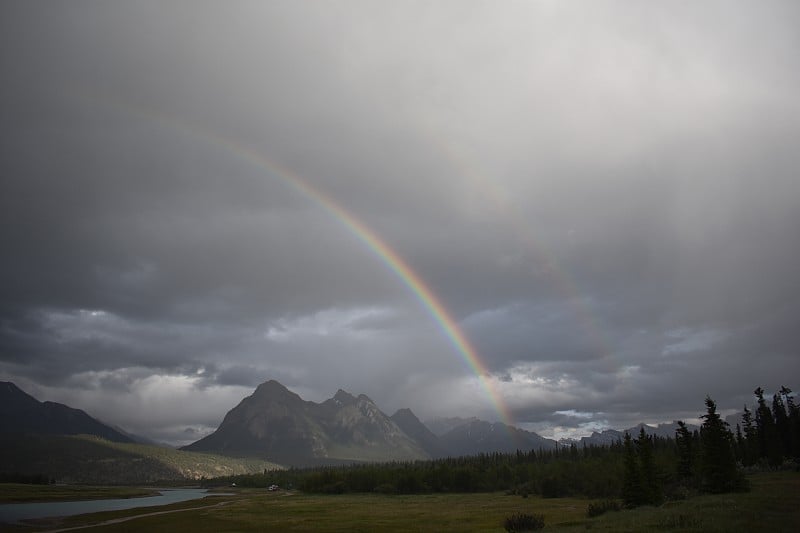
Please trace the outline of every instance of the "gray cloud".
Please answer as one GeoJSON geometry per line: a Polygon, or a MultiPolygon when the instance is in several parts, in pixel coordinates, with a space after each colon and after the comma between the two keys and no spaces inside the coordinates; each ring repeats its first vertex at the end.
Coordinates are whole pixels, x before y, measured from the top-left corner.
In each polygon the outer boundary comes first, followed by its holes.
{"type": "Polygon", "coordinates": [[[390,6],[368,2],[296,3],[96,3],[87,1],[40,10],[23,2],[4,2],[0,19],[0,173],[4,192],[0,197],[0,376],[153,437],[180,442],[209,430],[254,384],[275,378],[309,399],[323,400],[341,387],[369,395],[388,411],[408,405],[423,417],[446,415],[499,417],[474,372],[424,306],[383,259],[325,204],[331,201],[380,236],[436,294],[480,353],[490,381],[521,424],[541,430],[576,431],[692,416],[709,393],[725,408],[738,408],[755,386],[777,387],[799,371],[796,336],[800,288],[795,271],[800,247],[798,63],[798,9],[794,2],[772,2],[757,9],[711,2],[666,8],[629,3],[582,6],[482,2],[406,3],[390,6]],[[140,418],[150,399],[175,403],[151,424],[140,418]],[[298,191],[297,178],[312,186],[321,196],[298,191]]]}

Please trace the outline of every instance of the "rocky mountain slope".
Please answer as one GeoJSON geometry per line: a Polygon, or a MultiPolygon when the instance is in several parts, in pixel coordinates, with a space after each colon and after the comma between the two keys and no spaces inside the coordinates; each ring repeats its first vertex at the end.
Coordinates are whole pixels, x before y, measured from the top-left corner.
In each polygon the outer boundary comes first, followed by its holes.
{"type": "Polygon", "coordinates": [[[286,465],[304,465],[342,462],[404,460],[424,459],[430,457],[418,443],[406,434],[365,395],[356,397],[340,389],[333,397],[320,404],[304,400],[276,381],[269,381],[260,385],[251,396],[244,399],[227,414],[216,432],[182,449],[192,451],[208,451],[228,455],[261,457],[286,465]]]}
{"type": "Polygon", "coordinates": [[[401,409],[389,418],[365,395],[354,396],[342,390],[321,404],[305,401],[276,381],[269,381],[260,385],[254,393],[229,412],[215,432],[183,449],[193,451],[207,451],[227,455],[259,457],[283,464],[300,466],[349,462],[411,460],[522,450],[554,449],[557,443],[536,434],[499,423],[491,423],[475,419],[447,419],[436,427],[443,432],[437,435],[418,419],[410,409],[401,409]]]}

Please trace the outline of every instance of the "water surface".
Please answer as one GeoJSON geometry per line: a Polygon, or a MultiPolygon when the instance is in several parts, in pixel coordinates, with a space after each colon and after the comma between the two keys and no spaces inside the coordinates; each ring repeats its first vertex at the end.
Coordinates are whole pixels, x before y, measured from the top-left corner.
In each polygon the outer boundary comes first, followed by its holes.
{"type": "Polygon", "coordinates": [[[24,503],[0,504],[0,523],[14,523],[22,520],[69,516],[96,512],[124,510],[133,508],[164,505],[201,498],[207,495],[208,489],[162,489],[159,496],[140,497],[120,499],[90,500],[63,502],[46,502],[24,503]]]}

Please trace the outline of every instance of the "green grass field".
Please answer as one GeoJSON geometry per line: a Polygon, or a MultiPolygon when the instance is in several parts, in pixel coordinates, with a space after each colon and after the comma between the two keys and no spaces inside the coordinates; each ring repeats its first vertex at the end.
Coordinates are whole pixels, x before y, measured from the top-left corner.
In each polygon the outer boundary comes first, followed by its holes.
{"type": "MultiPolygon", "coordinates": [[[[47,529],[95,524],[109,519],[183,508],[205,508],[139,518],[116,524],[94,527],[91,532],[154,531],[238,532],[281,530],[286,531],[354,532],[383,531],[487,531],[502,532],[504,519],[515,512],[544,514],[546,530],[571,531],[743,531],[800,532],[800,473],[784,472],[751,476],[752,491],[748,493],[700,496],[659,506],[611,513],[590,519],[585,514],[590,500],[570,498],[555,499],[525,498],[497,493],[405,496],[363,495],[317,495],[249,490],[238,491],[235,496],[217,496],[171,506],[68,518],[58,524],[46,523],[47,529]]],[[[32,532],[38,528],[12,528],[32,532]]]]}

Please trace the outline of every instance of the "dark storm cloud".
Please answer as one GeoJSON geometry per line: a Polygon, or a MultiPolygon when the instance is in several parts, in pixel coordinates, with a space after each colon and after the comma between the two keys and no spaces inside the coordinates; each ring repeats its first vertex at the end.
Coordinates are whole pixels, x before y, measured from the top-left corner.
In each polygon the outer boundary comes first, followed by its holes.
{"type": "Polygon", "coordinates": [[[795,271],[800,247],[800,180],[797,5],[779,1],[751,9],[714,2],[666,7],[628,3],[585,6],[468,2],[379,5],[369,2],[296,3],[69,3],[41,9],[26,2],[4,2],[0,19],[0,167],[4,194],[0,195],[0,377],[26,383],[50,399],[67,401],[162,439],[185,440],[187,427],[201,435],[258,382],[273,377],[315,402],[342,388],[369,395],[388,411],[408,405],[421,415],[497,416],[472,370],[407,286],[334,214],[268,166],[276,162],[377,232],[435,292],[475,345],[498,391],[520,422],[565,432],[690,416],[708,393],[723,407],[738,408],[755,386],[776,387],[799,370],[796,337],[800,285],[795,271]],[[150,426],[135,415],[154,400],[214,404],[206,412],[176,405],[150,426]],[[137,410],[107,399],[121,393],[137,410]]]}

